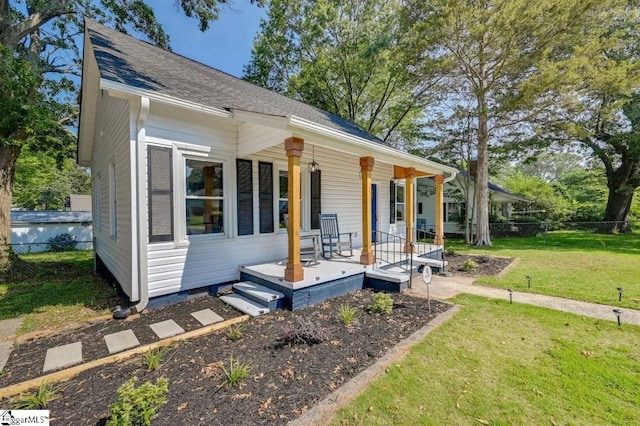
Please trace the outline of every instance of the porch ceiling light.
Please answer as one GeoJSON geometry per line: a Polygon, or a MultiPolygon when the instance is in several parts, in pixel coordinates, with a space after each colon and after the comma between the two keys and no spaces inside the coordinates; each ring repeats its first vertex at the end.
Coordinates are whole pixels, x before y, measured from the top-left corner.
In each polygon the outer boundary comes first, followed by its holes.
{"type": "Polygon", "coordinates": [[[315,145],[313,145],[312,148],[312,162],[308,164],[308,168],[309,172],[313,173],[314,172],[320,171],[320,167],[318,163],[315,160],[315,145]]]}

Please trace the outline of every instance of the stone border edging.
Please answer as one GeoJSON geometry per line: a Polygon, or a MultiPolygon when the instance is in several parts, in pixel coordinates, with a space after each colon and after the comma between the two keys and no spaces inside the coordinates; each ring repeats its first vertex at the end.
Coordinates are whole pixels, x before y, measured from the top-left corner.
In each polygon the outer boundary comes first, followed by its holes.
{"type": "Polygon", "coordinates": [[[296,419],[288,423],[288,426],[307,426],[312,425],[323,426],[327,424],[337,411],[357,396],[376,379],[392,364],[403,358],[413,346],[420,342],[432,331],[438,328],[461,310],[462,305],[453,305],[450,309],[439,315],[427,324],[396,345],[374,364],[354,377],[338,389],[330,394],[304,414],[296,419]]]}
{"type": "Polygon", "coordinates": [[[39,387],[43,382],[56,382],[70,379],[82,372],[92,368],[119,361],[126,359],[134,355],[159,347],[168,346],[176,342],[202,336],[238,323],[246,321],[250,318],[247,314],[208,326],[200,328],[146,345],[137,347],[133,349],[115,354],[42,376],[12,385],[0,389],[0,398],[10,397],[33,388],[39,387]]]}

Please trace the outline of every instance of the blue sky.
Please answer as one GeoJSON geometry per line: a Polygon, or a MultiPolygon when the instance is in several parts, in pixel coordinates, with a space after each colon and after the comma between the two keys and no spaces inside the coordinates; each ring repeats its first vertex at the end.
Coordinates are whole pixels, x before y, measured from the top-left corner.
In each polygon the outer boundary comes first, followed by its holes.
{"type": "Polygon", "coordinates": [[[170,38],[170,43],[173,51],[187,57],[238,77],[242,75],[243,66],[249,62],[253,40],[259,28],[260,18],[266,17],[266,10],[251,4],[249,0],[235,0],[231,6],[224,6],[218,20],[211,22],[209,30],[203,33],[199,31],[197,20],[186,18],[182,12],[176,8],[173,1],[164,0],[153,5],[158,20],[164,27],[170,38]]]}

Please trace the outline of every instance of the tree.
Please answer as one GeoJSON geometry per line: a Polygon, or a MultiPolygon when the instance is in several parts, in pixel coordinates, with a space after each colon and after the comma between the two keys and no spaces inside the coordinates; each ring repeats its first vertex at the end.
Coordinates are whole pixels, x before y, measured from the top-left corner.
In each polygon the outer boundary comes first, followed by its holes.
{"type": "MultiPolygon", "coordinates": [[[[76,85],[69,75],[79,75],[80,60],[79,47],[83,16],[87,16],[112,25],[120,31],[141,33],[152,42],[163,47],[169,47],[169,38],[155,17],[152,7],[142,0],[0,0],[0,233],[0,263],[7,263],[6,246],[10,237],[10,213],[13,182],[16,162],[23,148],[27,147],[33,151],[50,151],[61,158],[73,151],[71,147],[75,138],[68,129],[75,125],[77,108],[72,108],[76,95],[76,85]]],[[[204,31],[208,28],[209,22],[217,18],[220,5],[226,4],[227,0],[181,0],[174,3],[188,16],[198,20],[199,28],[204,31]]],[[[262,0],[251,0],[257,3],[262,4],[262,0]]]]}
{"type": "Polygon", "coordinates": [[[528,123],[541,112],[553,107],[553,98],[547,94],[566,86],[567,80],[564,63],[568,61],[586,60],[580,49],[584,43],[596,41],[601,32],[597,31],[601,16],[612,9],[620,9],[622,2],[615,0],[542,0],[538,1],[520,0],[471,1],[467,0],[409,0],[405,19],[416,24],[411,33],[415,35],[412,45],[416,55],[440,59],[438,63],[448,65],[444,70],[451,90],[448,96],[453,103],[472,102],[471,112],[476,121],[478,158],[476,188],[477,222],[476,245],[490,245],[488,175],[490,146],[495,144],[507,134],[529,129],[528,123]]]}
{"type": "MultiPolygon", "coordinates": [[[[420,78],[412,71],[423,58],[411,57],[404,54],[404,44],[407,34],[407,27],[399,18],[399,1],[369,0],[270,0],[268,18],[261,23],[260,32],[254,42],[251,62],[244,68],[244,79],[279,92],[355,122],[368,131],[395,147],[410,147],[421,139],[424,106],[432,100],[432,87],[437,81],[424,75],[420,78]]],[[[426,70],[430,65],[423,63],[421,69],[426,70]]]]}

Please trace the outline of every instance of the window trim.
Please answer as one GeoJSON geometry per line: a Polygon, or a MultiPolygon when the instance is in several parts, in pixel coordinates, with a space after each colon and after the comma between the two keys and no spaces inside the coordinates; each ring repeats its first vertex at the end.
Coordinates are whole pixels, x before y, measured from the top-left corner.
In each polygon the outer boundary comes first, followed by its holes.
{"type": "Polygon", "coordinates": [[[110,162],[108,167],[109,173],[109,234],[112,238],[117,239],[118,235],[118,221],[117,212],[118,208],[117,195],[117,171],[115,159],[110,162]]]}

